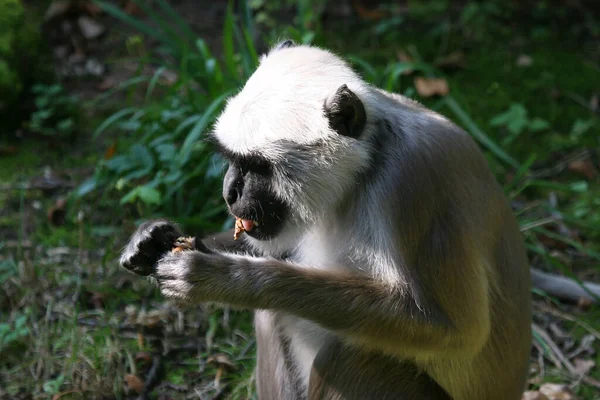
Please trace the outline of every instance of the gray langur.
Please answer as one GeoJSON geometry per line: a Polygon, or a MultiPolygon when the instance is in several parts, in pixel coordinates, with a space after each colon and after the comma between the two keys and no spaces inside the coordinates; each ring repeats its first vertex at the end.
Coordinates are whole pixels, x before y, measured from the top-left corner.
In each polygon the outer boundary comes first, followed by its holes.
{"type": "Polygon", "coordinates": [[[524,245],[517,221],[483,154],[469,135],[444,117],[400,95],[389,93],[365,83],[338,55],[316,47],[285,41],[268,52],[240,92],[229,99],[210,136],[229,165],[223,181],[223,197],[231,214],[242,221],[246,233],[234,241],[232,231],[195,239],[191,250],[170,252],[181,231],[172,221],[156,220],[141,224],[122,253],[121,265],[141,275],[153,275],[164,297],[189,304],[215,302],[254,310],[257,342],[257,389],[260,399],[392,399],[519,400],[525,387],[531,343],[530,274],[524,245]]]}

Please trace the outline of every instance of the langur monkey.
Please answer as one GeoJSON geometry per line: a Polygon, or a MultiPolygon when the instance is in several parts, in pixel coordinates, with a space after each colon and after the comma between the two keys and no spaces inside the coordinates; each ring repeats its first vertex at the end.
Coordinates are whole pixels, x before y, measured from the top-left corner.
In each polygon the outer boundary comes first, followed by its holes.
{"type": "Polygon", "coordinates": [[[531,342],[530,273],[522,236],[510,206],[478,146],[467,133],[439,114],[400,95],[389,93],[364,82],[343,59],[324,49],[286,40],[270,49],[242,89],[228,101],[209,136],[229,166],[223,180],[223,197],[232,216],[241,219],[245,232],[235,241],[231,231],[194,239],[190,250],[170,251],[182,234],[177,225],[164,219],[146,222],[134,233],[121,255],[121,265],[133,272],[154,277],[164,297],[186,304],[213,302],[255,310],[255,330],[257,341],[257,389],[260,400],[314,399],[519,400],[526,384],[531,342]]]}

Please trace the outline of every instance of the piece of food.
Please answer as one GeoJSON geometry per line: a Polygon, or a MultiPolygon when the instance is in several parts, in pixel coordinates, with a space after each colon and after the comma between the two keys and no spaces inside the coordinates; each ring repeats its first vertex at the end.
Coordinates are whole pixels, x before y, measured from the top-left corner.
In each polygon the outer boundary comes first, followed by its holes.
{"type": "Polygon", "coordinates": [[[256,221],[235,217],[235,221],[234,240],[237,240],[242,233],[251,231],[254,227],[258,227],[259,225],[260,224],[256,221]]]}
{"type": "Polygon", "coordinates": [[[189,250],[194,249],[194,238],[192,237],[180,237],[175,241],[174,245],[175,245],[173,249],[172,248],[172,252],[177,252],[185,250],[189,250]]]}
{"type": "Polygon", "coordinates": [[[237,240],[241,234],[245,232],[244,224],[243,223],[241,218],[237,218],[237,216],[235,220],[234,240],[237,240]]]}

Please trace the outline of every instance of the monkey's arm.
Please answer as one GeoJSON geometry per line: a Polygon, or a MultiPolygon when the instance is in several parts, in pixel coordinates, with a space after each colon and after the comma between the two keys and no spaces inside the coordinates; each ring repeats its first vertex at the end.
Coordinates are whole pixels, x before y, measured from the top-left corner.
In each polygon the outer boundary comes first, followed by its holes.
{"type": "MultiPolygon", "coordinates": [[[[298,267],[292,264],[276,260],[244,257],[217,253],[207,254],[196,251],[187,251],[166,256],[158,263],[157,276],[163,295],[167,297],[193,303],[212,301],[257,309],[267,309],[285,312],[313,321],[336,332],[352,342],[396,353],[403,356],[443,353],[465,355],[478,350],[487,335],[489,320],[487,313],[487,297],[479,293],[473,293],[467,284],[451,293],[457,297],[451,311],[446,307],[419,307],[409,291],[365,276],[338,272],[330,272],[298,267]],[[471,298],[469,309],[460,310],[461,304],[471,298]],[[478,321],[469,321],[472,315],[478,316],[478,321]],[[461,313],[469,317],[461,319],[461,313]]],[[[484,284],[476,283],[473,287],[484,288],[484,284]]]]}

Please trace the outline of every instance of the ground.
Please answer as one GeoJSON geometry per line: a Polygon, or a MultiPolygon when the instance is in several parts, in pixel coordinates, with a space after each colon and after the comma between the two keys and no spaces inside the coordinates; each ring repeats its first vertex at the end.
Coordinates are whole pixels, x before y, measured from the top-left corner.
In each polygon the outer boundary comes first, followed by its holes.
{"type": "MultiPolygon", "coordinates": [[[[136,91],[116,94],[100,102],[89,102],[140,71],[133,29],[105,14],[96,17],[108,31],[100,40],[90,42],[85,49],[86,56],[108,64],[108,70],[96,77],[62,79],[68,91],[84,101],[82,124],[73,137],[31,135],[26,129],[0,139],[0,398],[135,398],[141,394],[145,398],[253,398],[254,341],[250,313],[212,305],[182,310],[161,299],[152,283],[119,269],[116,258],[139,218],[149,218],[138,205],[119,206],[120,194],[108,190],[82,200],[68,198],[69,191],[93,174],[97,160],[111,156],[115,142],[122,148],[136,139],[114,131],[93,139],[92,132],[113,111],[143,100],[136,91]]],[[[491,165],[510,196],[530,246],[531,265],[563,274],[553,259],[583,280],[599,282],[600,190],[598,169],[600,53],[598,46],[597,14],[570,9],[564,13],[540,9],[518,21],[504,20],[491,28],[491,17],[480,9],[466,14],[470,1],[456,12],[465,18],[452,18],[426,8],[409,18],[400,13],[382,17],[340,5],[328,14],[318,38],[337,52],[367,60],[374,69],[372,80],[386,86],[392,62],[410,60],[440,67],[457,108],[439,96],[419,97],[411,74],[397,74],[391,89],[417,97],[471,131],[480,128],[521,164],[535,153],[532,175],[542,184],[528,188],[510,187],[518,171],[507,169],[493,151],[487,151],[491,165]],[[547,225],[547,204],[560,206],[561,214],[547,225]],[[461,29],[445,31],[457,23],[461,29]]],[[[536,292],[534,296],[534,343],[531,362],[530,390],[550,381],[566,385],[582,399],[600,399],[600,344],[600,313],[597,305],[565,303],[536,292]]],[[[180,1],[172,3],[216,54],[220,54],[222,26],[226,4],[180,1]]],[[[158,43],[145,39],[141,48],[145,51],[156,48],[158,43]]],[[[149,64],[140,73],[152,74],[157,66],[149,64]]],[[[367,76],[370,71],[357,61],[357,68],[367,76]]]]}

